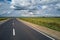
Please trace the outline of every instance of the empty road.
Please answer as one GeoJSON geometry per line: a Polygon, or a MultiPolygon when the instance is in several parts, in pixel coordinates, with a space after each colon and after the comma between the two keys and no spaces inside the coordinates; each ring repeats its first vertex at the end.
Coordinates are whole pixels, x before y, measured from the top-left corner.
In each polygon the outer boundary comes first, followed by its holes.
{"type": "Polygon", "coordinates": [[[52,39],[36,31],[23,23],[19,21],[15,18],[13,18],[4,23],[0,25],[0,40],[55,40],[53,39],[52,39]]]}

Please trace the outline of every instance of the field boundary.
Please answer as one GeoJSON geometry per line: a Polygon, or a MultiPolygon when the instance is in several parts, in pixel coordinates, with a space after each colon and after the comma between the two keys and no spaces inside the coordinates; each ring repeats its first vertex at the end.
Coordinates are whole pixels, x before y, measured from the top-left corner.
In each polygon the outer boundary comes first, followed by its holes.
{"type": "Polygon", "coordinates": [[[38,32],[42,32],[51,36],[58,39],[59,40],[60,40],[60,32],[54,30],[41,26],[28,22],[20,19],[16,19],[18,20],[30,27],[38,31],[38,32]]]}

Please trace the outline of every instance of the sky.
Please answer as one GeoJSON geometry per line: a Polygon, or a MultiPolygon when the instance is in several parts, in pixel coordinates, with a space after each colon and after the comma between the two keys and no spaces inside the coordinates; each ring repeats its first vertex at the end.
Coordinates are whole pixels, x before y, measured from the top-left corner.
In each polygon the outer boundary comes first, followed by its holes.
{"type": "Polygon", "coordinates": [[[36,17],[36,16],[40,16],[41,17],[41,16],[46,16],[47,17],[47,16],[60,16],[60,0],[0,0],[0,1],[5,1],[8,2],[8,3],[4,3],[4,2],[2,3],[0,2],[0,5],[3,5],[0,9],[1,10],[0,13],[1,16],[13,16],[13,17],[15,16],[16,18],[17,16],[24,16],[24,17],[36,17]],[[6,13],[3,13],[1,11],[3,11],[2,8],[3,8],[3,6],[6,6],[4,7],[5,8],[4,11],[5,12],[5,9],[10,11],[7,11],[6,13]],[[14,9],[17,9],[20,8],[20,10],[14,10],[14,9]],[[8,3],[10,3],[9,5],[8,3]],[[8,7],[6,8],[6,7],[8,7]],[[4,3],[4,4],[3,3],[4,3]],[[11,11],[12,10],[12,11],[11,11]],[[15,12],[15,13],[14,12],[15,12]],[[2,14],[2,15],[1,15],[2,14]]]}

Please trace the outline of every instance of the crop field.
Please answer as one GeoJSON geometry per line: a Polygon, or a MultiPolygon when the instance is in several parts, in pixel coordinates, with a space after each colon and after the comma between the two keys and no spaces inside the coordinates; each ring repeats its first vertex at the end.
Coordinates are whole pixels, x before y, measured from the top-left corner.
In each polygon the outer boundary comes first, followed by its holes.
{"type": "Polygon", "coordinates": [[[0,21],[8,19],[9,18],[0,18],[0,21]]]}
{"type": "Polygon", "coordinates": [[[60,31],[60,18],[40,18],[36,17],[38,18],[19,18],[21,19],[35,24],[42,26],[47,27],[53,30],[60,31]]]}

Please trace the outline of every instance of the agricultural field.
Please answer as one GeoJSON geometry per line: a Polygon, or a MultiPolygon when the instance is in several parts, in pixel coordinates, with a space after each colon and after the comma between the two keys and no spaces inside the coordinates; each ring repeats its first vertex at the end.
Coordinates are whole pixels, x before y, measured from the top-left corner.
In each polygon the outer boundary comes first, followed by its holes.
{"type": "Polygon", "coordinates": [[[47,27],[53,30],[60,31],[60,18],[19,18],[21,19],[35,24],[42,26],[47,27]]]}
{"type": "Polygon", "coordinates": [[[0,21],[8,19],[9,18],[0,18],[0,21]]]}

